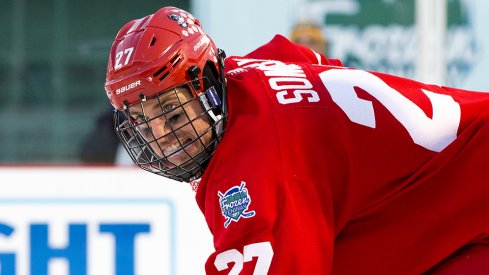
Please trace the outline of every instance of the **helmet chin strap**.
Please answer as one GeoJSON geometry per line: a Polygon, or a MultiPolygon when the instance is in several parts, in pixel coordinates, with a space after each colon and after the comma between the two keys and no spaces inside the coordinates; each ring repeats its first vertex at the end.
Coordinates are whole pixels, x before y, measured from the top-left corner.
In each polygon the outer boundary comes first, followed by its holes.
{"type": "Polygon", "coordinates": [[[219,116],[222,116],[216,126],[217,135],[220,140],[221,136],[221,135],[224,129],[224,125],[226,122],[227,117],[228,113],[227,104],[227,90],[225,74],[225,65],[224,60],[226,56],[225,51],[219,48],[218,49],[217,57],[218,59],[219,69],[220,73],[219,82],[222,93],[221,104],[221,115],[219,116]]]}
{"type": "MultiPolygon", "coordinates": [[[[219,86],[222,92],[221,99],[216,91],[216,87],[212,86],[205,91],[198,94],[199,99],[204,107],[207,113],[214,124],[214,128],[217,139],[220,140],[222,134],[224,130],[225,121],[227,117],[227,111],[226,91],[227,93],[226,84],[226,80],[224,74],[225,65],[224,64],[224,60],[226,56],[225,52],[221,49],[218,49],[217,57],[219,66],[219,77],[217,80],[219,86]],[[218,108],[220,106],[221,111],[217,114],[215,112],[215,108],[218,108]]],[[[192,78],[198,81],[193,81],[194,89],[199,90],[202,88],[199,81],[198,82],[199,77],[198,76],[201,72],[200,68],[194,66],[188,71],[192,78]]]]}
{"type": "Polygon", "coordinates": [[[215,134],[218,141],[221,139],[222,134],[224,130],[224,121],[222,113],[218,115],[214,114],[213,108],[211,107],[210,106],[207,98],[205,93],[203,93],[199,95],[199,99],[202,103],[204,106],[207,113],[215,126],[214,127],[215,134]]]}

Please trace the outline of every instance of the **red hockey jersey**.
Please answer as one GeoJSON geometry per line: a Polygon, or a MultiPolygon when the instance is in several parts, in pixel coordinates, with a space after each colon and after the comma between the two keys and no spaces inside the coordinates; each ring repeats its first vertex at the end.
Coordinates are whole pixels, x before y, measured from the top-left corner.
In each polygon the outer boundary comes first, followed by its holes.
{"type": "Polygon", "coordinates": [[[272,41],[243,57],[228,57],[226,62],[229,116],[224,136],[200,182],[196,197],[214,238],[215,253],[210,256],[206,265],[207,274],[414,274],[443,272],[461,252],[484,246],[489,241],[489,94],[430,85],[394,76],[342,67],[339,61],[328,59],[277,35],[272,41]]]}

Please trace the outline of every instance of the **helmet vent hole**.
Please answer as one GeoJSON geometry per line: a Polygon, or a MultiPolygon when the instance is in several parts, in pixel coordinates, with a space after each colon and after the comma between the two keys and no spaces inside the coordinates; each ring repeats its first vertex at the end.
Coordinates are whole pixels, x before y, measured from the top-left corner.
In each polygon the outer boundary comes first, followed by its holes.
{"type": "Polygon", "coordinates": [[[164,66],[161,68],[152,75],[155,77],[156,77],[164,71],[164,70],[168,67],[164,66]]]}
{"type": "Polygon", "coordinates": [[[150,43],[150,47],[154,45],[156,41],[156,37],[154,35],[153,38],[152,38],[150,43]]]}
{"type": "Polygon", "coordinates": [[[181,60],[181,55],[176,55],[176,56],[172,58],[170,62],[173,66],[174,68],[181,60]]]}
{"type": "Polygon", "coordinates": [[[166,71],[159,79],[159,81],[162,81],[169,73],[169,71],[166,71]]]}

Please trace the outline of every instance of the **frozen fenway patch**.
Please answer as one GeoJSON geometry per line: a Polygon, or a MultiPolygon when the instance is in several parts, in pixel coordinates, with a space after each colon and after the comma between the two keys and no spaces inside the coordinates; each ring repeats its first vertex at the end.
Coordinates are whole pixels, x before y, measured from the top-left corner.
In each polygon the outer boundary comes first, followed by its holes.
{"type": "Polygon", "coordinates": [[[255,211],[246,212],[251,202],[251,198],[248,193],[248,189],[244,187],[246,184],[243,180],[240,186],[236,186],[232,187],[223,194],[218,190],[219,201],[222,213],[223,216],[227,219],[224,224],[224,227],[227,228],[232,221],[237,222],[241,217],[246,218],[250,218],[255,216],[255,211]]]}

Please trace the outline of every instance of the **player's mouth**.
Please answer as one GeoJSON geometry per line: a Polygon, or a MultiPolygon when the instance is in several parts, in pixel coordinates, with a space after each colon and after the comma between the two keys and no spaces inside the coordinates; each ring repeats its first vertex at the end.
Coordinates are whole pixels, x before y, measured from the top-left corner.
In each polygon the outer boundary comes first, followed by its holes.
{"type": "Polygon", "coordinates": [[[164,155],[171,159],[179,159],[186,158],[190,157],[187,155],[192,155],[192,154],[195,149],[194,141],[192,138],[188,137],[183,140],[183,141],[179,142],[177,141],[171,144],[164,146],[164,155]]]}

